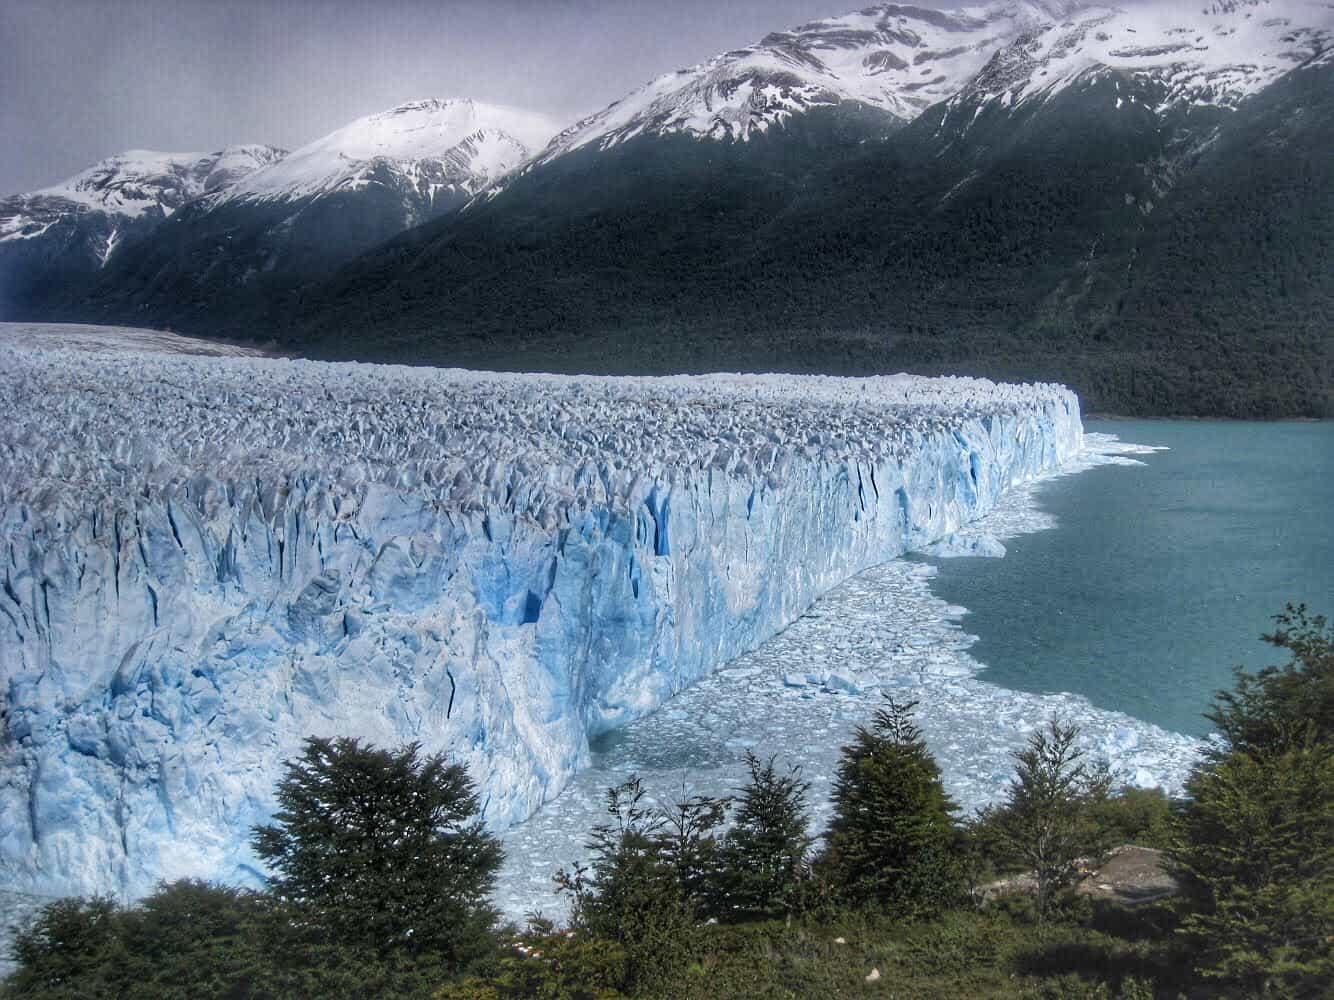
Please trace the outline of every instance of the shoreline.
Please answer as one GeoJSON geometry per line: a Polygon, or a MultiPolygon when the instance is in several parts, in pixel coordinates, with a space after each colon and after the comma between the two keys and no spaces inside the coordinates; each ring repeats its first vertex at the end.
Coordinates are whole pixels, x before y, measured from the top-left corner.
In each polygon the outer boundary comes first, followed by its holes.
{"type": "Polygon", "coordinates": [[[1088,412],[1082,414],[1083,421],[1118,422],[1211,422],[1277,424],[1289,423],[1316,424],[1334,422],[1334,417],[1277,417],[1273,418],[1196,415],[1145,416],[1088,412]]]}

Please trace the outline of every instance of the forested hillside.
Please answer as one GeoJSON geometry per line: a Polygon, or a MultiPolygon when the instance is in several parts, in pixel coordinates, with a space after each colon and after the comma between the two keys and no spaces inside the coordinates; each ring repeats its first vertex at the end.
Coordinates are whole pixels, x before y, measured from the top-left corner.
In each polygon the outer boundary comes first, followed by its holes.
{"type": "Polygon", "coordinates": [[[287,345],[323,356],[565,370],[645,372],[742,368],[857,373],[905,370],[1068,380],[1092,410],[1153,414],[1202,413],[1235,416],[1327,415],[1331,412],[1334,184],[1334,69],[1327,66],[1291,74],[1234,113],[1193,107],[1155,114],[1155,83],[1112,72],[1015,110],[964,95],[899,130],[868,127],[867,113],[816,111],[784,130],[744,144],[709,143],[686,137],[646,137],[603,152],[579,151],[530,172],[493,199],[398,239],[271,315],[287,345]]]}

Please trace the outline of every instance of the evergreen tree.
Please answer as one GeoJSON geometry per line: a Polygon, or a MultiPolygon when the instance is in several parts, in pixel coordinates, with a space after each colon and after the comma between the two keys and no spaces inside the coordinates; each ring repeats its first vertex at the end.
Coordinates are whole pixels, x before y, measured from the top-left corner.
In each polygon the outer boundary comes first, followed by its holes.
{"type": "Polygon", "coordinates": [[[684,892],[678,867],[664,850],[664,815],[648,803],[640,778],[633,776],[621,785],[607,790],[607,810],[613,821],[595,826],[587,846],[592,856],[590,865],[560,871],[556,877],[558,890],[571,896],[571,923],[575,930],[589,936],[614,942],[624,949],[627,991],[651,991],[694,952],[698,940],[696,906],[684,892]]]}
{"type": "Polygon", "coordinates": [[[820,867],[851,903],[879,906],[898,914],[934,913],[954,903],[963,893],[962,836],[953,819],[956,807],[944,790],[940,772],[911,716],[917,703],[900,704],[887,695],[885,707],[877,711],[871,728],[857,728],[853,745],[843,748],[833,792],[834,811],[820,867]]]}
{"type": "Polygon", "coordinates": [[[351,739],[311,739],[300,758],[289,762],[276,792],[280,807],[273,824],[257,827],[252,841],[257,852],[277,873],[270,884],[277,899],[291,906],[332,945],[368,947],[380,954],[428,954],[448,967],[459,968],[488,948],[495,913],[487,901],[503,856],[499,844],[477,817],[479,804],[466,770],[438,755],[422,758],[418,744],[409,744],[396,751],[378,749],[351,739]]]}
{"type": "Polygon", "coordinates": [[[1233,691],[1218,691],[1213,709],[1208,715],[1226,741],[1227,750],[1249,751],[1302,745],[1310,734],[1320,741],[1334,740],[1334,629],[1323,616],[1310,616],[1305,605],[1289,606],[1275,618],[1277,626],[1273,633],[1262,637],[1267,642],[1292,654],[1287,666],[1270,666],[1253,675],[1237,667],[1233,691]]]}
{"type": "Polygon", "coordinates": [[[1034,733],[1025,749],[1012,753],[1017,765],[1016,778],[1003,805],[983,818],[993,826],[1008,852],[1033,873],[1037,883],[1037,915],[1042,924],[1054,895],[1078,879],[1080,858],[1096,861],[1106,851],[1105,834],[1094,818],[1107,799],[1111,782],[1105,768],[1093,766],[1077,746],[1078,728],[1052,720],[1047,728],[1034,733]]]}
{"type": "Polygon", "coordinates": [[[809,820],[806,798],[810,783],[801,780],[796,767],[781,775],[776,769],[774,756],[762,763],[752,751],[746,751],[746,762],[750,776],[748,784],[742,789],[734,824],[727,834],[721,850],[722,866],[720,915],[732,919],[753,919],[789,914],[796,908],[808,852],[813,842],[808,832],[809,820]]]}
{"type": "Polygon", "coordinates": [[[1201,975],[1220,980],[1248,995],[1323,996],[1334,978],[1334,637],[1322,617],[1308,617],[1305,607],[1289,607],[1278,618],[1279,628],[1266,640],[1294,655],[1287,667],[1270,667],[1254,675],[1239,671],[1233,692],[1220,692],[1211,716],[1227,741],[1192,774],[1171,857],[1184,890],[1182,931],[1201,975]]]}
{"type": "Polygon", "coordinates": [[[716,832],[725,820],[730,800],[697,795],[687,796],[683,787],[683,797],[667,809],[657,810],[660,823],[652,841],[664,863],[673,871],[681,894],[697,915],[703,916],[714,907],[720,878],[720,852],[716,832]]]}

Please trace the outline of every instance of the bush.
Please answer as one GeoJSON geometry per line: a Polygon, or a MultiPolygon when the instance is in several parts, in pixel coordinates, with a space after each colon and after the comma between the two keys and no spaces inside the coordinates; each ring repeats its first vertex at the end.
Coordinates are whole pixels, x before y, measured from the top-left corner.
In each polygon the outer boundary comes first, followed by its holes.
{"type": "Polygon", "coordinates": [[[1220,693],[1212,716],[1228,742],[1196,769],[1188,784],[1189,798],[1178,824],[1179,840],[1171,855],[1184,890],[1182,935],[1193,953],[1198,973],[1253,995],[1320,996],[1334,978],[1334,637],[1322,617],[1308,618],[1305,609],[1289,607],[1278,619],[1280,628],[1267,640],[1292,652],[1294,660],[1284,668],[1270,667],[1253,676],[1238,671],[1235,690],[1220,693]]]}
{"type": "Polygon", "coordinates": [[[1126,786],[1107,798],[1090,802],[1090,823],[1102,833],[1101,839],[1111,846],[1128,845],[1164,850],[1171,846],[1174,829],[1175,806],[1161,788],[1144,789],[1126,786]]]}
{"type": "Polygon", "coordinates": [[[1334,630],[1323,616],[1310,616],[1305,605],[1289,606],[1275,618],[1277,627],[1273,633],[1263,637],[1267,643],[1291,653],[1291,660],[1286,666],[1270,666],[1253,675],[1237,667],[1233,691],[1218,691],[1214,707],[1207,717],[1217,726],[1229,750],[1248,751],[1299,745],[1309,736],[1321,741],[1334,740],[1334,630]]]}
{"type": "Polygon", "coordinates": [[[17,936],[14,954],[21,967],[10,982],[14,995],[36,997],[159,997],[252,996],[260,983],[271,985],[266,939],[270,911],[262,894],[189,880],[163,885],[135,907],[123,908],[105,899],[63,899],[46,907],[31,926],[17,936]]]}
{"type": "Polygon", "coordinates": [[[1078,879],[1080,859],[1098,859],[1107,847],[1107,831],[1097,824],[1097,810],[1105,809],[1110,780],[1105,769],[1092,766],[1077,745],[1078,729],[1052,720],[1047,729],[1034,733],[1025,749],[1012,754],[1017,764],[1017,777],[1003,806],[982,812],[981,822],[991,840],[989,847],[1033,874],[1037,882],[1036,913],[1039,924],[1043,921],[1056,893],[1078,879]]]}
{"type": "Polygon", "coordinates": [[[381,750],[352,739],[309,739],[301,757],[288,763],[276,794],[281,807],[272,824],[256,828],[253,841],[256,852],[278,872],[270,884],[275,898],[291,907],[330,944],[368,948],[385,957],[395,953],[428,954],[456,971],[488,950],[495,914],[488,901],[502,857],[498,841],[486,832],[477,816],[478,802],[466,770],[438,755],[423,759],[416,743],[395,751],[381,750]]]}
{"type": "Polygon", "coordinates": [[[558,889],[571,897],[571,924],[577,933],[612,942],[623,948],[626,960],[623,987],[627,992],[650,990],[663,982],[695,952],[698,942],[696,905],[683,890],[681,871],[664,850],[663,816],[645,801],[645,792],[639,779],[633,775],[628,781],[607,791],[607,808],[614,822],[596,827],[587,846],[592,854],[591,865],[561,871],[557,876],[558,889]]]}

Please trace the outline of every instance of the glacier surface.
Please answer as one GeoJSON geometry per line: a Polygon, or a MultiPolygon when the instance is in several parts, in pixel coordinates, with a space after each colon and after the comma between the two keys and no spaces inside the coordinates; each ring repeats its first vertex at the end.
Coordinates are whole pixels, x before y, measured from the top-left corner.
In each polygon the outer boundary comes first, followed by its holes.
{"type": "Polygon", "coordinates": [[[0,342],[0,578],[0,882],[22,892],[142,894],[158,880],[197,875],[243,883],[260,879],[247,830],[270,815],[281,765],[308,735],[354,735],[386,746],[414,740],[466,763],[481,789],[487,821],[504,829],[557,795],[589,757],[589,741],[636,719],[776,634],[830,590],[861,571],[944,536],[992,509],[1006,490],[1078,458],[1083,438],[1077,399],[1061,386],[1010,386],[962,379],[717,376],[650,379],[558,377],[158,353],[123,330],[113,350],[77,349],[9,326],[0,342]]]}

